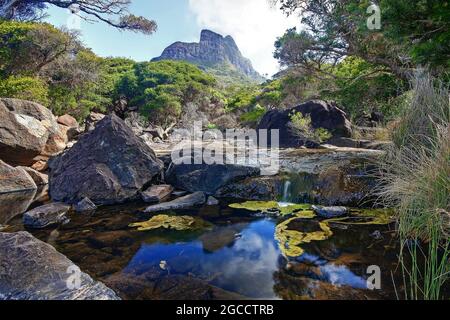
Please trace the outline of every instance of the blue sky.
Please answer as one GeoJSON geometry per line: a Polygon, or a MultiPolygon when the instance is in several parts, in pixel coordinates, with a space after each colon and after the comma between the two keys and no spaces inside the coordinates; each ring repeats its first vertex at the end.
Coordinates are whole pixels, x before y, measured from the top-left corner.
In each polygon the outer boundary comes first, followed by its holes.
{"type": "MultiPolygon", "coordinates": [[[[286,18],[279,10],[270,6],[268,0],[132,0],[131,12],[140,15],[156,20],[158,24],[158,31],[150,36],[117,30],[103,23],[89,23],[82,20],[79,26],[84,44],[100,56],[118,56],[127,57],[140,61],[146,61],[161,54],[162,50],[175,41],[184,41],[189,42],[198,41],[201,29],[207,28],[222,34],[233,36],[241,50],[243,55],[251,59],[256,70],[263,74],[267,73],[271,75],[278,71],[278,64],[272,56],[273,52],[273,44],[277,36],[282,35],[287,28],[299,25],[299,19],[295,17],[286,18]]],[[[48,21],[56,26],[77,27],[77,19],[66,10],[50,7],[48,21]]]]}

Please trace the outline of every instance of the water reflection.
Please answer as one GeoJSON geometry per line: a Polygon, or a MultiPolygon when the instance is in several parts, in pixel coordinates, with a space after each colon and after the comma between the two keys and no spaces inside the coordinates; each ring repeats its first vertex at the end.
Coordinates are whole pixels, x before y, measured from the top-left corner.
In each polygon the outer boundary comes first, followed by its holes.
{"type": "Polygon", "coordinates": [[[144,267],[159,265],[161,261],[166,261],[168,273],[192,275],[207,281],[211,284],[226,290],[232,291],[248,297],[274,299],[276,295],[273,289],[274,285],[273,275],[277,268],[279,253],[273,237],[275,229],[274,223],[266,219],[251,224],[243,231],[239,238],[234,240],[232,244],[225,242],[223,247],[212,252],[204,249],[203,242],[197,240],[189,243],[143,245],[125,269],[127,273],[133,272],[137,273],[144,267]]]}

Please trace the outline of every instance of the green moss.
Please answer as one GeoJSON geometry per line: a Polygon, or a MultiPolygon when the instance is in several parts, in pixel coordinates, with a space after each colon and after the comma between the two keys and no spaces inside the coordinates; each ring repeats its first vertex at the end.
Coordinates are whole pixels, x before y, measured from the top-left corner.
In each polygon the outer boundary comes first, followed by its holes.
{"type": "Polygon", "coordinates": [[[196,221],[195,218],[188,216],[176,216],[162,215],[158,215],[153,217],[148,221],[130,224],[129,227],[137,227],[137,231],[146,231],[153,230],[161,228],[169,229],[173,229],[179,231],[189,230],[194,228],[194,225],[196,221]]]}
{"type": "MultiPolygon", "coordinates": [[[[305,217],[300,216],[296,216],[296,217],[289,219],[278,225],[276,229],[275,238],[278,242],[280,250],[285,257],[296,257],[300,256],[304,253],[304,249],[301,246],[306,243],[309,243],[313,241],[322,241],[327,239],[332,236],[333,233],[327,223],[323,222],[319,222],[320,231],[310,232],[304,232],[296,230],[290,230],[289,226],[294,220],[305,217]]],[[[312,211],[304,211],[310,213],[308,217],[315,217],[310,215],[312,211]]]]}
{"type": "Polygon", "coordinates": [[[307,210],[311,208],[311,205],[307,204],[291,204],[284,206],[275,201],[246,201],[248,202],[230,204],[229,207],[236,209],[242,209],[255,212],[259,212],[270,213],[277,212],[281,215],[285,216],[286,215],[290,215],[302,210],[307,210]]]}

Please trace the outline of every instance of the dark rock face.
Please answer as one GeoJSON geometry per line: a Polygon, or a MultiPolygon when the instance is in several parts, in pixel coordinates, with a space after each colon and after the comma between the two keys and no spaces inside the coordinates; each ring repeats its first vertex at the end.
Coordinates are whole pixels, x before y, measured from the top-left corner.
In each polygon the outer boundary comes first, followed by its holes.
{"type": "Polygon", "coordinates": [[[32,178],[24,169],[19,167],[15,168],[12,167],[0,160],[0,194],[14,192],[36,190],[37,188],[36,184],[32,178]]]}
{"type": "Polygon", "coordinates": [[[59,224],[69,220],[66,216],[71,207],[62,203],[52,203],[50,204],[44,205],[36,208],[25,213],[23,217],[23,221],[24,225],[31,228],[38,229],[45,228],[49,226],[59,224]]]}
{"type": "Polygon", "coordinates": [[[179,198],[169,202],[158,204],[149,207],[144,211],[147,213],[151,213],[172,210],[177,210],[190,208],[201,205],[205,204],[206,200],[205,193],[201,192],[195,192],[195,193],[179,198]]]}
{"type": "Polygon", "coordinates": [[[102,283],[94,281],[90,276],[80,271],[79,276],[79,286],[67,286],[72,282],[70,277],[74,274],[69,270],[79,270],[68,258],[58,252],[51,246],[35,238],[27,232],[20,232],[16,233],[0,233],[0,299],[23,300],[119,300],[115,292],[108,288],[102,283]]]}
{"type": "Polygon", "coordinates": [[[267,201],[274,200],[281,195],[282,183],[282,179],[276,176],[274,177],[251,177],[241,181],[229,184],[223,187],[218,190],[215,195],[220,198],[230,198],[246,200],[267,201]]]}
{"type": "Polygon", "coordinates": [[[163,169],[163,164],[156,156],[152,149],[145,144],[142,140],[135,136],[130,128],[118,116],[112,115],[106,117],[96,125],[95,130],[84,135],[80,139],[73,147],[63,154],[51,161],[49,181],[51,198],[55,201],[70,203],[76,203],[87,197],[97,205],[120,203],[135,199],[139,196],[139,192],[163,169]]]}
{"type": "Polygon", "coordinates": [[[199,43],[190,43],[176,42],[165,49],[160,57],[153,59],[153,61],[166,60],[181,60],[190,62],[198,65],[201,67],[211,67],[217,65],[230,64],[241,73],[255,80],[261,80],[262,78],[253,68],[250,60],[244,58],[234,40],[231,36],[224,37],[218,34],[208,30],[202,30],[200,41],[199,43]]]}
{"type": "Polygon", "coordinates": [[[280,129],[280,147],[299,147],[303,146],[312,147],[316,147],[317,143],[310,141],[304,141],[300,139],[292,133],[289,127],[290,119],[290,115],[294,112],[300,112],[305,116],[310,115],[312,121],[312,125],[314,129],[322,128],[326,129],[332,133],[334,137],[350,137],[352,132],[351,123],[347,118],[345,112],[338,108],[335,104],[320,100],[313,100],[300,105],[291,109],[285,110],[284,111],[272,110],[265,114],[258,127],[258,129],[266,129],[270,130],[276,129],[280,129]]]}
{"type": "Polygon", "coordinates": [[[215,164],[211,165],[203,164],[181,164],[179,165],[175,165],[169,170],[167,178],[168,182],[178,189],[185,190],[191,192],[202,191],[210,195],[214,195],[217,190],[229,184],[252,176],[256,176],[260,174],[260,169],[258,168],[238,165],[226,164],[215,164]]]}

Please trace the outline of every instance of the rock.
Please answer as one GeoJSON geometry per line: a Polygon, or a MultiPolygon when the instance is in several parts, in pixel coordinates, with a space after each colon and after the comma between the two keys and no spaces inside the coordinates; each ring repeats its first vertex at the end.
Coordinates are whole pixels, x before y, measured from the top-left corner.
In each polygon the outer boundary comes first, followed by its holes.
{"type": "Polygon", "coordinates": [[[6,225],[10,220],[19,215],[24,213],[34,201],[36,194],[37,190],[33,190],[29,191],[25,191],[8,193],[0,193],[0,224],[6,225]]]}
{"type": "Polygon", "coordinates": [[[231,183],[253,176],[258,176],[260,172],[259,168],[254,167],[229,164],[215,164],[211,165],[203,164],[181,164],[172,166],[167,175],[167,181],[177,188],[191,192],[202,191],[210,195],[214,195],[219,189],[231,183]]]}
{"type": "Polygon", "coordinates": [[[172,201],[160,204],[154,205],[149,207],[144,211],[147,213],[151,213],[164,211],[169,210],[177,210],[190,208],[201,205],[205,204],[206,200],[205,193],[201,192],[195,192],[195,193],[176,199],[172,201]]]}
{"type": "Polygon", "coordinates": [[[338,206],[332,207],[312,206],[313,211],[320,217],[329,219],[330,218],[335,218],[344,216],[348,213],[348,209],[346,207],[342,207],[338,206]]]}
{"type": "Polygon", "coordinates": [[[57,155],[66,149],[66,146],[69,140],[67,131],[68,132],[69,128],[63,125],[58,125],[58,131],[50,135],[44,148],[41,153],[42,155],[51,157],[57,155]]]}
{"type": "Polygon", "coordinates": [[[91,112],[89,116],[85,119],[85,132],[89,132],[94,130],[96,126],[96,124],[105,118],[105,115],[103,114],[92,112],[91,112]]]}
{"type": "Polygon", "coordinates": [[[52,159],[50,166],[50,196],[55,201],[74,204],[87,197],[97,205],[104,205],[124,202],[137,199],[142,188],[150,183],[154,177],[160,173],[163,168],[162,162],[156,158],[155,152],[141,140],[135,136],[129,127],[119,118],[115,115],[109,115],[98,123],[95,130],[83,135],[73,147],[58,157],[52,159]]]}
{"type": "Polygon", "coordinates": [[[209,206],[215,206],[219,205],[219,200],[218,200],[215,198],[211,196],[209,196],[206,203],[209,206]]]}
{"type": "Polygon", "coordinates": [[[150,128],[145,129],[145,133],[147,133],[151,135],[154,139],[154,140],[158,138],[161,142],[162,141],[167,137],[164,131],[161,127],[157,126],[158,127],[150,128]]]}
{"type": "Polygon", "coordinates": [[[144,202],[149,203],[157,203],[162,202],[168,198],[169,198],[171,194],[173,191],[173,187],[169,185],[154,185],[145,191],[141,193],[141,197],[144,202]]]}
{"type": "Polygon", "coordinates": [[[300,112],[304,115],[310,115],[312,121],[312,125],[314,129],[322,128],[326,129],[332,133],[334,137],[350,137],[352,132],[352,127],[351,123],[347,118],[346,113],[340,109],[333,103],[320,100],[313,100],[290,109],[281,111],[277,110],[273,110],[266,113],[260,122],[257,129],[266,129],[268,130],[279,129],[280,137],[280,146],[285,148],[306,146],[311,147],[318,147],[317,143],[308,140],[303,141],[293,134],[289,128],[290,116],[293,112],[300,112]]]}
{"type": "Polygon", "coordinates": [[[384,238],[380,231],[378,230],[374,231],[371,235],[370,233],[370,237],[371,237],[376,240],[382,240],[384,238]]]}
{"type": "Polygon", "coordinates": [[[69,128],[78,128],[79,126],[79,125],[76,119],[73,117],[67,114],[60,116],[57,118],[57,122],[60,124],[65,126],[69,128]]]}
{"type": "Polygon", "coordinates": [[[118,300],[119,298],[113,291],[100,282],[94,281],[90,276],[83,272],[66,257],[58,252],[51,246],[35,238],[27,232],[20,232],[16,233],[0,233],[0,299],[13,300],[118,300]],[[79,285],[72,289],[74,276],[78,276],[80,281],[79,285]]]}
{"type": "Polygon", "coordinates": [[[0,194],[5,193],[9,193],[14,192],[36,190],[37,186],[32,178],[23,168],[19,167],[15,168],[11,166],[0,160],[0,194]]]}
{"type": "Polygon", "coordinates": [[[52,143],[52,140],[48,141],[54,134],[58,134],[59,129],[58,124],[55,119],[50,110],[36,103],[24,100],[0,98],[0,117],[2,120],[0,123],[0,152],[2,160],[12,165],[17,165],[30,166],[36,161],[32,160],[37,156],[42,153],[48,142],[52,143]]]}
{"type": "Polygon", "coordinates": [[[74,210],[77,212],[85,212],[94,211],[98,208],[97,207],[89,198],[85,197],[84,199],[79,202],[74,206],[74,210]]]}
{"type": "Polygon", "coordinates": [[[181,197],[186,195],[189,193],[186,191],[176,191],[172,192],[172,195],[176,197],[181,197]]]}
{"type": "Polygon", "coordinates": [[[50,203],[52,204],[43,205],[25,213],[23,217],[23,222],[25,226],[35,229],[45,228],[49,226],[58,224],[66,222],[68,220],[66,215],[69,211],[71,207],[65,204],[61,203],[50,203]]]}
{"type": "Polygon", "coordinates": [[[154,59],[151,61],[168,60],[178,60],[187,61],[206,68],[217,67],[221,67],[231,65],[231,68],[239,73],[257,81],[264,81],[265,79],[254,70],[250,61],[243,57],[233,38],[229,36],[224,37],[218,34],[208,30],[201,30],[200,43],[190,43],[176,42],[165,49],[160,57],[154,59]]]}
{"type": "Polygon", "coordinates": [[[229,184],[219,189],[214,195],[220,198],[230,198],[246,200],[253,200],[266,201],[275,200],[281,192],[281,178],[274,176],[262,177],[251,177],[244,180],[229,184]]]}
{"type": "Polygon", "coordinates": [[[49,166],[48,167],[48,162],[44,160],[37,160],[31,167],[31,168],[39,172],[44,172],[48,170],[49,166]]]}
{"type": "Polygon", "coordinates": [[[37,186],[41,186],[49,184],[48,183],[48,175],[37,171],[32,168],[26,167],[19,167],[21,168],[27,172],[33,180],[37,186]]]}

